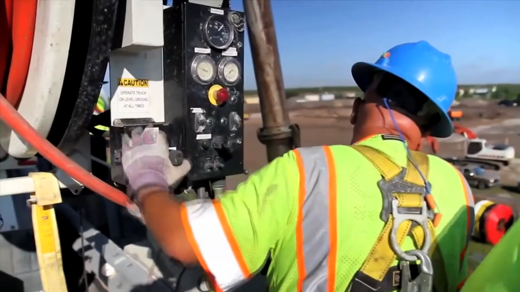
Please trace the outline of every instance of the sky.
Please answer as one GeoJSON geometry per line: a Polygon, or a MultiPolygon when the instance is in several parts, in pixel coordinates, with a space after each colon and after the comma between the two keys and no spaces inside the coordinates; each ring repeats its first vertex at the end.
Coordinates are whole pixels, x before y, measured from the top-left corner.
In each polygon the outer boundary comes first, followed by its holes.
{"type": "MultiPolygon", "coordinates": [[[[495,0],[478,1],[474,0],[440,0],[432,1],[420,0],[396,1],[374,0],[271,0],[285,87],[355,86],[349,70],[353,64],[360,61],[374,62],[383,53],[397,44],[425,40],[440,50],[450,54],[461,84],[520,83],[520,1],[516,0],[503,1],[495,0]]],[[[246,33],[245,50],[245,89],[255,89],[256,85],[248,39],[246,33]]],[[[232,9],[243,11],[242,1],[231,0],[232,9]]]]}

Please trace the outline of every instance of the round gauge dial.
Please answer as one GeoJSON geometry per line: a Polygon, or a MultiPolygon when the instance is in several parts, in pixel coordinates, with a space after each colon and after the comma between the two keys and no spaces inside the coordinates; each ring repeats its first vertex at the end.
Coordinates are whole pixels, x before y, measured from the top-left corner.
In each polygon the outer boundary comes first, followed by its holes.
{"type": "Polygon", "coordinates": [[[221,16],[213,16],[208,19],[205,25],[204,29],[204,33],[206,40],[209,44],[211,46],[217,49],[224,49],[228,47],[233,41],[234,35],[234,31],[227,19],[221,16]]]}
{"type": "Polygon", "coordinates": [[[202,84],[209,84],[215,79],[217,72],[215,63],[211,57],[204,55],[200,55],[195,57],[191,65],[191,73],[193,78],[198,82],[202,84]]]}
{"type": "Polygon", "coordinates": [[[235,85],[240,80],[241,76],[241,68],[240,64],[236,59],[229,57],[222,59],[220,63],[219,64],[219,70],[218,75],[219,73],[219,78],[224,81],[227,85],[235,85]]]}

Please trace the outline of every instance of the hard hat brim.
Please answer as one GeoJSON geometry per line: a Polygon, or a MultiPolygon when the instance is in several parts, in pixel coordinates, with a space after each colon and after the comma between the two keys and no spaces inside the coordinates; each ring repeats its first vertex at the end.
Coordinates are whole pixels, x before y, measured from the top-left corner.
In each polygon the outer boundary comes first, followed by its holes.
{"type": "Polygon", "coordinates": [[[403,78],[398,69],[389,66],[385,66],[363,62],[358,62],[353,65],[351,70],[353,78],[359,88],[365,93],[372,81],[373,76],[376,72],[381,71],[392,74],[406,81],[428,97],[436,107],[441,117],[439,122],[432,127],[431,136],[441,138],[445,138],[451,136],[453,133],[453,124],[447,112],[444,112],[436,101],[427,95],[422,88],[420,83],[407,80],[403,78]]]}

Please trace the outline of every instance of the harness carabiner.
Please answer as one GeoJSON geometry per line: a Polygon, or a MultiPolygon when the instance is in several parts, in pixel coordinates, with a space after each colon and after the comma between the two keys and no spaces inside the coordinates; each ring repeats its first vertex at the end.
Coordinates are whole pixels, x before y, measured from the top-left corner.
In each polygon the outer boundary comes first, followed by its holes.
{"type": "Polygon", "coordinates": [[[431,292],[433,285],[433,266],[428,254],[421,250],[412,250],[404,252],[409,256],[415,257],[421,261],[419,274],[416,278],[412,280],[408,261],[400,261],[401,277],[401,292],[431,292]]]}

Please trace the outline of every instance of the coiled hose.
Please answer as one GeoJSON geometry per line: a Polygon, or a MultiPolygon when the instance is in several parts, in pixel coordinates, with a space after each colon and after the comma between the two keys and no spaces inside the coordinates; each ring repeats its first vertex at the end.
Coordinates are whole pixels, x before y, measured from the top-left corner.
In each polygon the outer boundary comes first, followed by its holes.
{"type": "Polygon", "coordinates": [[[0,90],[5,90],[6,97],[0,93],[0,119],[49,161],[86,187],[119,205],[126,207],[129,202],[126,195],[117,189],[109,185],[91,174],[70,159],[39,134],[16,110],[22,98],[31,58],[38,0],[26,0],[22,1],[10,0],[4,0],[4,3],[0,4],[0,90]]]}
{"type": "Polygon", "coordinates": [[[20,115],[4,97],[0,94],[0,119],[40,153],[44,157],[56,166],[94,192],[99,194],[115,203],[125,207],[128,205],[128,200],[126,195],[122,192],[99,179],[87,171],[71,160],[48,141],[40,136],[38,132],[20,115]]]}

